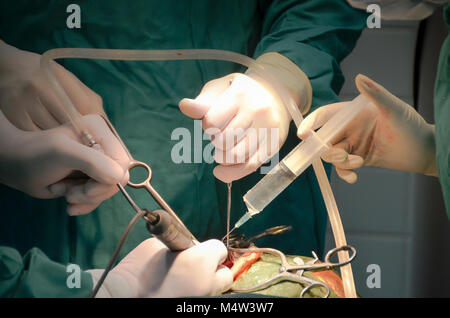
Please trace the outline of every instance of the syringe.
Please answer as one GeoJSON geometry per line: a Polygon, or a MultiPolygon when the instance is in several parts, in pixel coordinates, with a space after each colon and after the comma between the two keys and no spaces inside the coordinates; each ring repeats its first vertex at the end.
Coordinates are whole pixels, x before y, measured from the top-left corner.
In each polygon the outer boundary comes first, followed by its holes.
{"type": "Polygon", "coordinates": [[[370,103],[363,95],[359,95],[348,105],[331,118],[321,129],[316,132],[311,131],[310,136],[294,148],[289,154],[284,157],[282,161],[245,194],[243,198],[248,210],[236,223],[233,230],[240,227],[252,217],[260,212],[271,202],[308,167],[329,148],[328,144],[351,121],[365,105],[370,103]]]}

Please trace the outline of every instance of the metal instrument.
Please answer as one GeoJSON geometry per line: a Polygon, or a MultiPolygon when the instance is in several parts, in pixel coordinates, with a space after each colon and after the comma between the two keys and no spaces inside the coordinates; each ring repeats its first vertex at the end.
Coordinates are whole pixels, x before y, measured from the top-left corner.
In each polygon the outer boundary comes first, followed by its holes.
{"type": "Polygon", "coordinates": [[[292,226],[282,225],[270,228],[262,232],[247,239],[244,234],[240,234],[236,233],[229,235],[229,246],[233,248],[247,248],[253,245],[254,242],[259,239],[268,236],[273,236],[282,234],[287,232],[291,230],[292,226]]]}
{"type": "Polygon", "coordinates": [[[345,265],[352,261],[356,255],[356,250],[350,246],[343,246],[330,250],[326,255],[324,262],[318,262],[318,256],[313,252],[314,259],[305,263],[300,257],[294,258],[295,266],[288,262],[285,254],[278,250],[269,248],[254,248],[250,249],[234,248],[230,248],[230,251],[246,253],[251,252],[259,252],[268,253],[280,257],[281,265],[278,273],[266,281],[249,288],[241,289],[232,288],[232,291],[242,293],[248,293],[253,292],[267,288],[274,284],[284,281],[296,282],[306,286],[303,289],[300,295],[301,299],[305,294],[305,293],[314,287],[324,287],[327,291],[324,298],[328,297],[330,293],[329,287],[323,283],[303,276],[304,270],[330,269],[337,268],[345,265]],[[340,263],[334,263],[329,259],[339,251],[352,251],[352,255],[347,261],[340,263]]]}
{"type": "MultiPolygon", "coordinates": [[[[120,143],[130,159],[130,163],[127,168],[130,173],[133,168],[139,167],[144,168],[147,173],[146,179],[139,183],[133,183],[130,179],[127,184],[134,188],[144,188],[159,205],[164,210],[150,211],[140,208],[121,184],[117,184],[120,191],[138,215],[139,214],[143,216],[147,223],[147,230],[164,243],[171,251],[180,251],[193,246],[198,243],[194,235],[189,231],[185,225],[173,210],[157,191],[149,184],[152,177],[152,171],[149,165],[143,162],[135,160],[133,158],[117,132],[105,114],[102,117],[108,126],[120,143]]],[[[88,146],[96,148],[101,151],[101,147],[90,134],[85,132],[83,136],[85,142],[88,146]]]]}
{"type": "Polygon", "coordinates": [[[299,283],[304,287],[300,295],[301,299],[310,289],[317,287],[323,287],[327,291],[324,298],[328,297],[330,293],[330,288],[325,284],[321,282],[304,276],[304,271],[325,269],[327,270],[341,267],[351,262],[356,256],[356,250],[352,247],[347,245],[335,248],[331,250],[327,253],[323,262],[319,262],[318,256],[313,252],[313,259],[305,263],[302,258],[296,256],[293,260],[294,264],[289,262],[285,254],[278,250],[270,248],[256,248],[253,243],[258,239],[263,237],[285,233],[291,229],[291,226],[278,226],[266,230],[248,239],[242,234],[233,234],[229,236],[229,252],[244,253],[256,253],[260,252],[274,255],[280,257],[280,265],[279,272],[266,281],[251,287],[242,289],[232,288],[231,291],[239,293],[249,293],[261,290],[283,281],[289,281],[299,283]],[[344,262],[334,262],[330,259],[340,251],[351,251],[351,256],[344,262]]]}
{"type": "MultiPolygon", "coordinates": [[[[95,297],[109,272],[112,268],[120,250],[122,247],[129,232],[140,217],[143,217],[146,221],[148,230],[172,251],[181,251],[191,247],[199,243],[196,239],[158,192],[151,186],[150,182],[152,175],[152,170],[146,163],[134,160],[124,143],[106,115],[101,115],[126,152],[130,160],[130,164],[127,168],[129,172],[136,167],[143,167],[147,172],[147,176],[143,182],[139,183],[134,183],[129,180],[127,184],[134,188],[145,188],[152,197],[160,206],[164,210],[150,211],[144,209],[140,209],[123,186],[119,183],[116,185],[137,214],[131,221],[121,238],[111,258],[102,275],[91,293],[91,297],[95,297]]],[[[88,146],[100,151],[103,151],[100,144],[98,144],[90,133],[86,131],[81,131],[81,137],[83,142],[88,146]]]]}
{"type": "MultiPolygon", "coordinates": [[[[147,172],[147,178],[143,181],[139,183],[134,183],[130,180],[128,181],[128,185],[134,188],[144,188],[160,206],[164,211],[160,210],[151,212],[146,210],[147,212],[144,217],[147,222],[147,227],[152,234],[153,234],[164,243],[172,250],[179,251],[194,246],[198,241],[168,204],[156,190],[152,186],[150,182],[152,175],[152,170],[146,163],[132,160],[128,168],[129,171],[136,167],[143,167],[147,172]],[[149,215],[158,214],[158,220],[157,222],[149,220],[149,215]],[[179,244],[171,240],[180,239],[179,244]],[[159,233],[163,229],[169,233],[159,233]],[[176,245],[179,248],[173,249],[176,245]],[[159,224],[160,222],[164,222],[164,224],[159,224]],[[158,235],[156,232],[156,229],[158,229],[158,235]],[[186,245],[189,241],[191,244],[186,245]]],[[[118,185],[122,193],[133,208],[138,214],[140,209],[121,185],[118,185]]]]}

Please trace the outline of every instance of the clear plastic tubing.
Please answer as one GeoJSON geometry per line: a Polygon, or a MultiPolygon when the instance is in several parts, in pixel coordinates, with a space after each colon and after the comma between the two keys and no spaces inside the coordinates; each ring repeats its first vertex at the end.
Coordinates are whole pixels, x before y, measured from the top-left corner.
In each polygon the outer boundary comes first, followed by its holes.
{"type": "MultiPolygon", "coordinates": [[[[61,108],[66,112],[73,125],[79,134],[83,135],[87,133],[79,120],[80,116],[70,99],[60,84],[51,70],[50,64],[53,59],[71,58],[114,60],[145,61],[180,60],[219,60],[232,62],[248,67],[252,67],[253,71],[270,84],[278,93],[285,106],[293,119],[298,128],[303,118],[297,106],[283,85],[280,85],[274,77],[261,65],[251,58],[241,54],[229,51],[219,50],[200,49],[196,50],[130,50],[108,49],[73,48],[59,48],[50,50],[44,53],[41,58],[41,67],[43,71],[53,88],[56,96],[61,104],[61,108]]],[[[346,245],[346,240],[336,203],[322,163],[320,158],[313,161],[313,165],[322,193],[328,212],[336,246],[346,245]]],[[[341,273],[344,284],[345,297],[356,297],[356,293],[350,264],[341,268],[341,273]]],[[[348,252],[339,252],[338,256],[340,261],[348,260],[348,252]]]]}
{"type": "MultiPolygon", "coordinates": [[[[347,245],[345,234],[335,198],[334,196],[322,162],[320,158],[316,158],[312,163],[322,194],[325,203],[329,218],[336,246],[338,247],[347,245]]],[[[347,298],[355,298],[357,297],[351,263],[350,263],[340,268],[343,284],[345,296],[347,298]]],[[[303,118],[297,107],[287,107],[297,127],[298,128],[303,118]]],[[[339,262],[346,262],[349,258],[348,251],[340,251],[338,254],[339,262]]]]}
{"type": "Polygon", "coordinates": [[[200,49],[160,50],[133,50],[111,49],[71,48],[58,48],[47,51],[42,55],[40,63],[43,71],[53,88],[58,99],[62,104],[62,108],[66,113],[77,130],[80,134],[83,129],[79,120],[80,116],[70,99],[56,78],[51,70],[50,63],[54,59],[74,58],[89,59],[112,60],[143,61],[187,60],[217,60],[228,61],[248,67],[252,67],[253,71],[269,83],[279,93],[280,97],[287,108],[297,108],[294,101],[290,100],[290,96],[284,86],[279,84],[277,80],[261,65],[251,58],[241,54],[229,51],[221,50],[200,49]]]}

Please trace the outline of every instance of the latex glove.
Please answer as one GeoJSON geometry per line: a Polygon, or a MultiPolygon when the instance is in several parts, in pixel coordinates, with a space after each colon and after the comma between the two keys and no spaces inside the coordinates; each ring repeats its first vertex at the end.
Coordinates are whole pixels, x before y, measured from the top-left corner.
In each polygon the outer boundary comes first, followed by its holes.
{"type": "MultiPolygon", "coordinates": [[[[434,125],[429,124],[409,105],[390,93],[383,87],[363,75],[357,75],[356,80],[357,89],[371,102],[355,118],[332,143],[333,147],[326,151],[322,157],[326,161],[335,165],[337,174],[348,183],[356,182],[357,176],[354,170],[364,165],[414,172],[430,175],[437,176],[435,152],[434,125]]],[[[308,136],[308,131],[317,129],[323,125],[336,113],[349,102],[341,102],[319,108],[304,119],[299,128],[298,133],[299,137],[303,139],[308,136]]]]}
{"type": "MultiPolygon", "coordinates": [[[[41,55],[17,49],[1,41],[0,46],[0,109],[12,124],[23,130],[32,131],[57,127],[69,121],[65,113],[60,108],[54,93],[40,68],[40,59],[41,55]]],[[[104,115],[101,97],[86,86],[76,77],[76,76],[54,61],[51,66],[55,75],[81,115],[96,113],[104,115]]]]}
{"type": "Polygon", "coordinates": [[[85,115],[81,120],[103,149],[105,153],[83,145],[78,138],[70,124],[47,130],[28,132],[18,129],[9,122],[1,111],[0,114],[0,182],[38,198],[53,198],[65,195],[69,203],[68,213],[74,215],[88,213],[97,207],[101,202],[114,194],[117,190],[116,184],[120,182],[125,185],[129,177],[127,169],[129,159],[124,149],[103,120],[99,115],[85,115]],[[67,177],[72,176],[74,171],[80,171],[89,177],[73,179],[67,177]]]}
{"type": "MultiPolygon", "coordinates": [[[[233,275],[228,267],[221,265],[227,257],[228,253],[223,243],[217,240],[210,240],[199,244],[182,252],[171,252],[165,245],[154,237],[143,242],[126,256],[108,275],[98,293],[96,297],[176,297],[199,296],[211,296],[216,295],[230,288],[233,281],[233,275]]],[[[90,270],[95,285],[103,271],[99,270],[90,270]]]]}
{"type": "MultiPolygon", "coordinates": [[[[194,100],[185,98],[179,104],[181,111],[189,117],[202,120],[202,127],[211,137],[211,141],[215,148],[214,159],[219,164],[214,170],[214,175],[224,182],[230,182],[241,178],[253,172],[275,154],[279,151],[287,136],[291,117],[285,108],[281,100],[268,83],[255,74],[253,70],[249,69],[246,74],[235,73],[209,82],[205,85],[200,93],[194,100]]],[[[302,109],[306,111],[310,107],[311,99],[311,87],[305,74],[291,61],[277,53],[269,53],[260,57],[257,61],[265,66],[275,78],[279,79],[285,86],[302,109]]]]}

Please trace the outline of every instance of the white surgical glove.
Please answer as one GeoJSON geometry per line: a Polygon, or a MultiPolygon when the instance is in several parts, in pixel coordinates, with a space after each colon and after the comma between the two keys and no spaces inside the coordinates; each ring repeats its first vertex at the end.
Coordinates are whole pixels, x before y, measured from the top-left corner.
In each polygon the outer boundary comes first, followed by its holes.
{"type": "Polygon", "coordinates": [[[102,118],[98,115],[87,115],[80,119],[103,149],[104,153],[82,144],[71,125],[67,124],[47,130],[27,132],[19,129],[12,125],[0,110],[0,182],[4,184],[38,198],[53,198],[65,196],[69,203],[68,213],[72,215],[84,214],[93,210],[104,200],[112,196],[118,190],[115,185],[119,182],[125,184],[129,177],[127,168],[129,160],[127,154],[102,118]],[[74,171],[80,171],[89,177],[84,176],[72,178],[74,171]]]}
{"type": "MultiPolygon", "coordinates": [[[[97,297],[174,297],[201,296],[210,296],[217,295],[230,288],[233,281],[233,275],[228,267],[221,265],[227,257],[228,253],[223,243],[217,240],[210,240],[199,244],[182,252],[172,252],[155,237],[144,241],[124,258],[108,275],[98,293],[97,297]]],[[[93,278],[94,287],[104,270],[89,270],[93,278]]]]}
{"type": "MultiPolygon", "coordinates": [[[[348,183],[355,183],[358,175],[353,171],[363,165],[380,167],[389,169],[407,171],[437,176],[435,157],[434,125],[429,124],[409,105],[392,94],[383,87],[363,75],[358,75],[355,80],[358,89],[370,102],[332,142],[332,147],[323,154],[322,159],[335,165],[337,174],[348,183]]],[[[346,106],[349,102],[342,102],[320,107],[304,119],[299,128],[298,133],[299,137],[303,139],[307,137],[310,130],[315,130],[323,125],[341,109],[346,106]]]]}
{"type": "MultiPolygon", "coordinates": [[[[185,98],[179,104],[181,111],[191,118],[202,119],[202,127],[211,137],[212,143],[215,147],[214,159],[219,164],[214,170],[214,175],[224,182],[230,182],[241,178],[253,172],[280,150],[287,136],[291,117],[278,96],[266,81],[255,74],[253,70],[249,69],[246,74],[235,73],[209,82],[205,85],[199,95],[194,100],[185,98]]],[[[291,61],[278,53],[267,53],[258,58],[258,62],[286,87],[303,112],[307,111],[310,107],[312,95],[309,81],[305,74],[291,61]]]]}
{"type": "MultiPolygon", "coordinates": [[[[30,131],[53,128],[65,123],[69,120],[66,115],[61,109],[54,93],[40,67],[40,55],[18,49],[0,41],[0,109],[12,124],[23,130],[30,131]]],[[[74,75],[56,62],[52,62],[51,67],[56,77],[81,115],[98,113],[104,115],[101,97],[86,86],[74,75]]]]}

